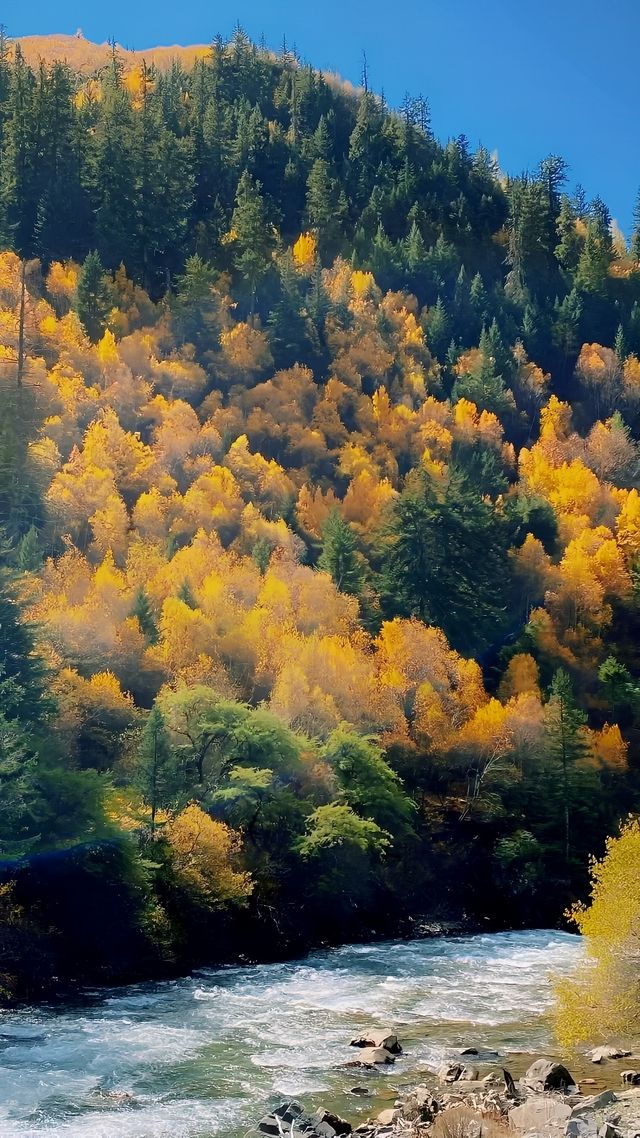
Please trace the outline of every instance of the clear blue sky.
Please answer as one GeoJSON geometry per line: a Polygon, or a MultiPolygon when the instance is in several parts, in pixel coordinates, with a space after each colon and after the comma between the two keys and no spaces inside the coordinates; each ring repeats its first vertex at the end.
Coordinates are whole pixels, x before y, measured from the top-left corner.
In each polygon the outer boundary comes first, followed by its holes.
{"type": "Polygon", "coordinates": [[[406,91],[425,94],[430,101],[435,132],[443,139],[461,133],[497,152],[503,170],[515,173],[533,166],[549,152],[561,153],[571,166],[571,182],[582,182],[589,197],[600,193],[625,232],[630,228],[632,208],[640,182],[638,47],[640,43],[640,0],[405,0],[403,4],[379,0],[231,0],[223,5],[211,0],[87,0],[32,0],[2,7],[10,36],[82,30],[87,38],[100,42],[113,37],[127,47],[142,48],[159,44],[207,42],[217,33],[230,34],[237,18],[255,40],[264,34],[268,46],[280,46],[284,34],[305,60],[357,82],[361,73],[363,49],[367,54],[371,86],[384,90],[390,104],[398,104],[406,91]]]}

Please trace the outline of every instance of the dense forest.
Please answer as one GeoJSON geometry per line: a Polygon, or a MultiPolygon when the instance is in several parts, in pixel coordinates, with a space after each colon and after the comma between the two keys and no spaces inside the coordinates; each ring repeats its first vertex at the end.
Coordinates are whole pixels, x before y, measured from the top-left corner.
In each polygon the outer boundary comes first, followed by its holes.
{"type": "Polygon", "coordinates": [[[640,798],[640,223],[627,246],[602,201],[568,190],[566,165],[552,154],[531,173],[505,177],[485,149],[472,152],[466,138],[437,142],[425,98],[407,97],[399,111],[366,88],[356,92],[282,52],[260,50],[239,30],[191,66],[126,68],[115,46],[106,65],[87,77],[58,62],[29,66],[17,45],[0,36],[0,796],[0,984],[5,996],[33,995],[55,983],[150,975],[241,955],[278,955],[311,944],[407,929],[411,920],[519,925],[554,921],[586,890],[589,862],[640,798]]]}

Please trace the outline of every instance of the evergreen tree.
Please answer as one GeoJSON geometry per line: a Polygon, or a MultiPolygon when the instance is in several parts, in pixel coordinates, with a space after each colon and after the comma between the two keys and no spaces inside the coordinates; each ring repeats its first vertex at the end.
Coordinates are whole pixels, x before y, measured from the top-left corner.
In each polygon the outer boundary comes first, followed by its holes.
{"type": "Polygon", "coordinates": [[[17,564],[20,570],[27,572],[33,572],[40,568],[42,564],[42,552],[38,530],[33,524],[20,540],[17,549],[17,564]]]}
{"type": "Polygon", "coordinates": [[[631,254],[635,261],[640,261],[640,192],[639,190],[636,200],[633,213],[633,227],[630,248],[631,254]]]}
{"type": "Polygon", "coordinates": [[[580,259],[583,241],[577,230],[577,216],[568,197],[563,197],[556,225],[558,242],[555,247],[555,255],[562,268],[571,274],[575,273],[580,259]]]}
{"type": "Polygon", "coordinates": [[[318,158],[313,164],[308,175],[305,217],[308,225],[317,234],[319,247],[323,256],[330,257],[335,255],[343,238],[343,224],[346,214],[346,202],[339,181],[331,171],[330,165],[326,159],[318,158]]]}
{"type": "Polygon", "coordinates": [[[104,334],[111,305],[110,292],[102,263],[98,252],[94,250],[88,254],[82,266],[78,279],[75,300],[75,305],[78,316],[88,336],[95,344],[104,334]]]}
{"type": "MultiPolygon", "coordinates": [[[[0,814],[0,855],[13,857],[25,854],[35,843],[38,834],[33,831],[38,804],[37,765],[31,743],[22,725],[14,720],[10,721],[0,711],[0,800],[2,807],[0,814]]],[[[0,679],[0,701],[4,683],[0,679]]]]}
{"type": "Polygon", "coordinates": [[[603,234],[601,225],[595,220],[590,220],[587,226],[587,231],[582,252],[576,270],[575,281],[576,288],[588,293],[603,295],[606,291],[609,269],[612,259],[611,245],[603,234]]]}
{"type": "Polygon", "coordinates": [[[267,220],[264,201],[260,192],[260,184],[256,182],[246,170],[240,179],[236,195],[236,202],[231,223],[235,241],[235,265],[248,287],[250,295],[250,317],[255,311],[257,286],[269,269],[274,241],[272,231],[267,220]]]}
{"type": "Polygon", "coordinates": [[[184,272],[178,279],[176,285],[176,292],[171,304],[173,322],[178,343],[192,343],[201,353],[216,346],[221,328],[219,306],[213,287],[216,277],[216,271],[196,254],[189,257],[186,262],[184,272]]]}
{"type": "Polygon", "coordinates": [[[576,702],[570,677],[566,671],[559,669],[555,674],[550,691],[550,697],[545,709],[545,727],[546,751],[548,759],[559,768],[562,815],[563,848],[566,864],[570,862],[572,836],[571,827],[573,800],[574,773],[577,764],[588,756],[589,748],[584,735],[586,717],[576,702]]]}
{"type": "Polygon", "coordinates": [[[137,619],[140,629],[149,645],[155,645],[158,641],[159,636],[158,629],[149,599],[142,585],[137,592],[131,615],[137,619]]]}
{"type": "Polygon", "coordinates": [[[17,595],[17,585],[12,572],[5,566],[0,569],[0,713],[8,721],[19,720],[32,726],[44,720],[52,709],[52,705],[46,694],[47,668],[43,659],[36,651],[34,628],[24,619],[17,595]]]}
{"type": "Polygon", "coordinates": [[[134,781],[151,813],[151,835],[155,833],[157,815],[159,810],[167,810],[176,805],[182,788],[180,768],[172,749],[162,714],[158,708],[154,707],[147,717],[136,758],[134,781]]]}
{"type": "Polygon", "coordinates": [[[505,624],[511,583],[511,573],[507,552],[507,535],[498,514],[462,476],[453,470],[445,487],[437,487],[424,472],[413,472],[393,509],[383,556],[383,605],[389,615],[413,616],[443,629],[452,645],[461,651],[478,650],[497,640],[505,624]]]}
{"type": "Polygon", "coordinates": [[[337,509],[333,509],[327,516],[322,528],[323,549],[317,565],[322,570],[329,573],[340,591],[358,596],[361,592],[363,581],[362,567],[358,557],[356,539],[350,526],[337,509]]]}

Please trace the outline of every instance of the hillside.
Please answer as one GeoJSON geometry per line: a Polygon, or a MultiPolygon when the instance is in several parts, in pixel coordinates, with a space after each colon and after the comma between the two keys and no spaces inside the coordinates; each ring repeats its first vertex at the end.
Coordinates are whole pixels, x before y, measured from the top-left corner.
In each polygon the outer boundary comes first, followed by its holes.
{"type": "MultiPolygon", "coordinates": [[[[109,43],[95,44],[84,38],[81,34],[71,35],[38,35],[15,38],[29,66],[36,68],[43,62],[47,65],[63,61],[78,74],[89,77],[109,65],[113,49],[109,43]]],[[[197,61],[206,57],[210,50],[209,45],[171,46],[160,46],[134,51],[118,44],[117,49],[126,71],[134,71],[145,60],[148,66],[154,66],[161,70],[168,70],[174,61],[178,61],[186,69],[192,68],[197,61]]]]}
{"type": "Polygon", "coordinates": [[[8,939],[5,989],[30,993],[51,976],[116,979],[219,959],[406,928],[416,918],[513,925],[552,922],[587,888],[589,856],[640,801],[638,643],[640,627],[640,231],[627,247],[613,231],[606,203],[568,192],[564,161],[551,154],[530,175],[503,177],[486,151],[434,137],[427,100],[409,97],[397,113],[370,91],[356,95],[287,55],[262,52],[238,29],[230,43],[164,71],[107,48],[97,75],[93,55],[38,72],[0,40],[0,506],[4,527],[0,597],[0,850],[8,939]]]}

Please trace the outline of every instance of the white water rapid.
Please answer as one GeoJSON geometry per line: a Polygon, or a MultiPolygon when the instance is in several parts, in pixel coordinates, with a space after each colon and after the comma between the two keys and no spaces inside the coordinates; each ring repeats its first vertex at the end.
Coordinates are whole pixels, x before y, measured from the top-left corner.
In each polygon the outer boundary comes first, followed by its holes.
{"type": "Polygon", "coordinates": [[[293,962],[201,972],[187,979],[92,993],[84,1004],[62,1008],[35,1008],[4,1014],[0,1019],[0,1138],[240,1138],[272,1105],[292,1095],[309,1105],[330,1105],[353,1118],[380,1111],[397,1088],[418,1081],[420,1074],[463,1046],[485,1046],[505,1052],[538,1051],[553,1047],[548,1016],[551,1000],[549,973],[564,974],[581,956],[580,939],[560,932],[533,931],[469,937],[347,946],[293,962]],[[366,1028],[392,1026],[405,1044],[405,1055],[388,1071],[372,1074],[341,1066],[358,1053],[348,1047],[350,1037],[366,1028]],[[376,1097],[361,1100],[347,1093],[352,1086],[367,1086],[376,1097]]]}

